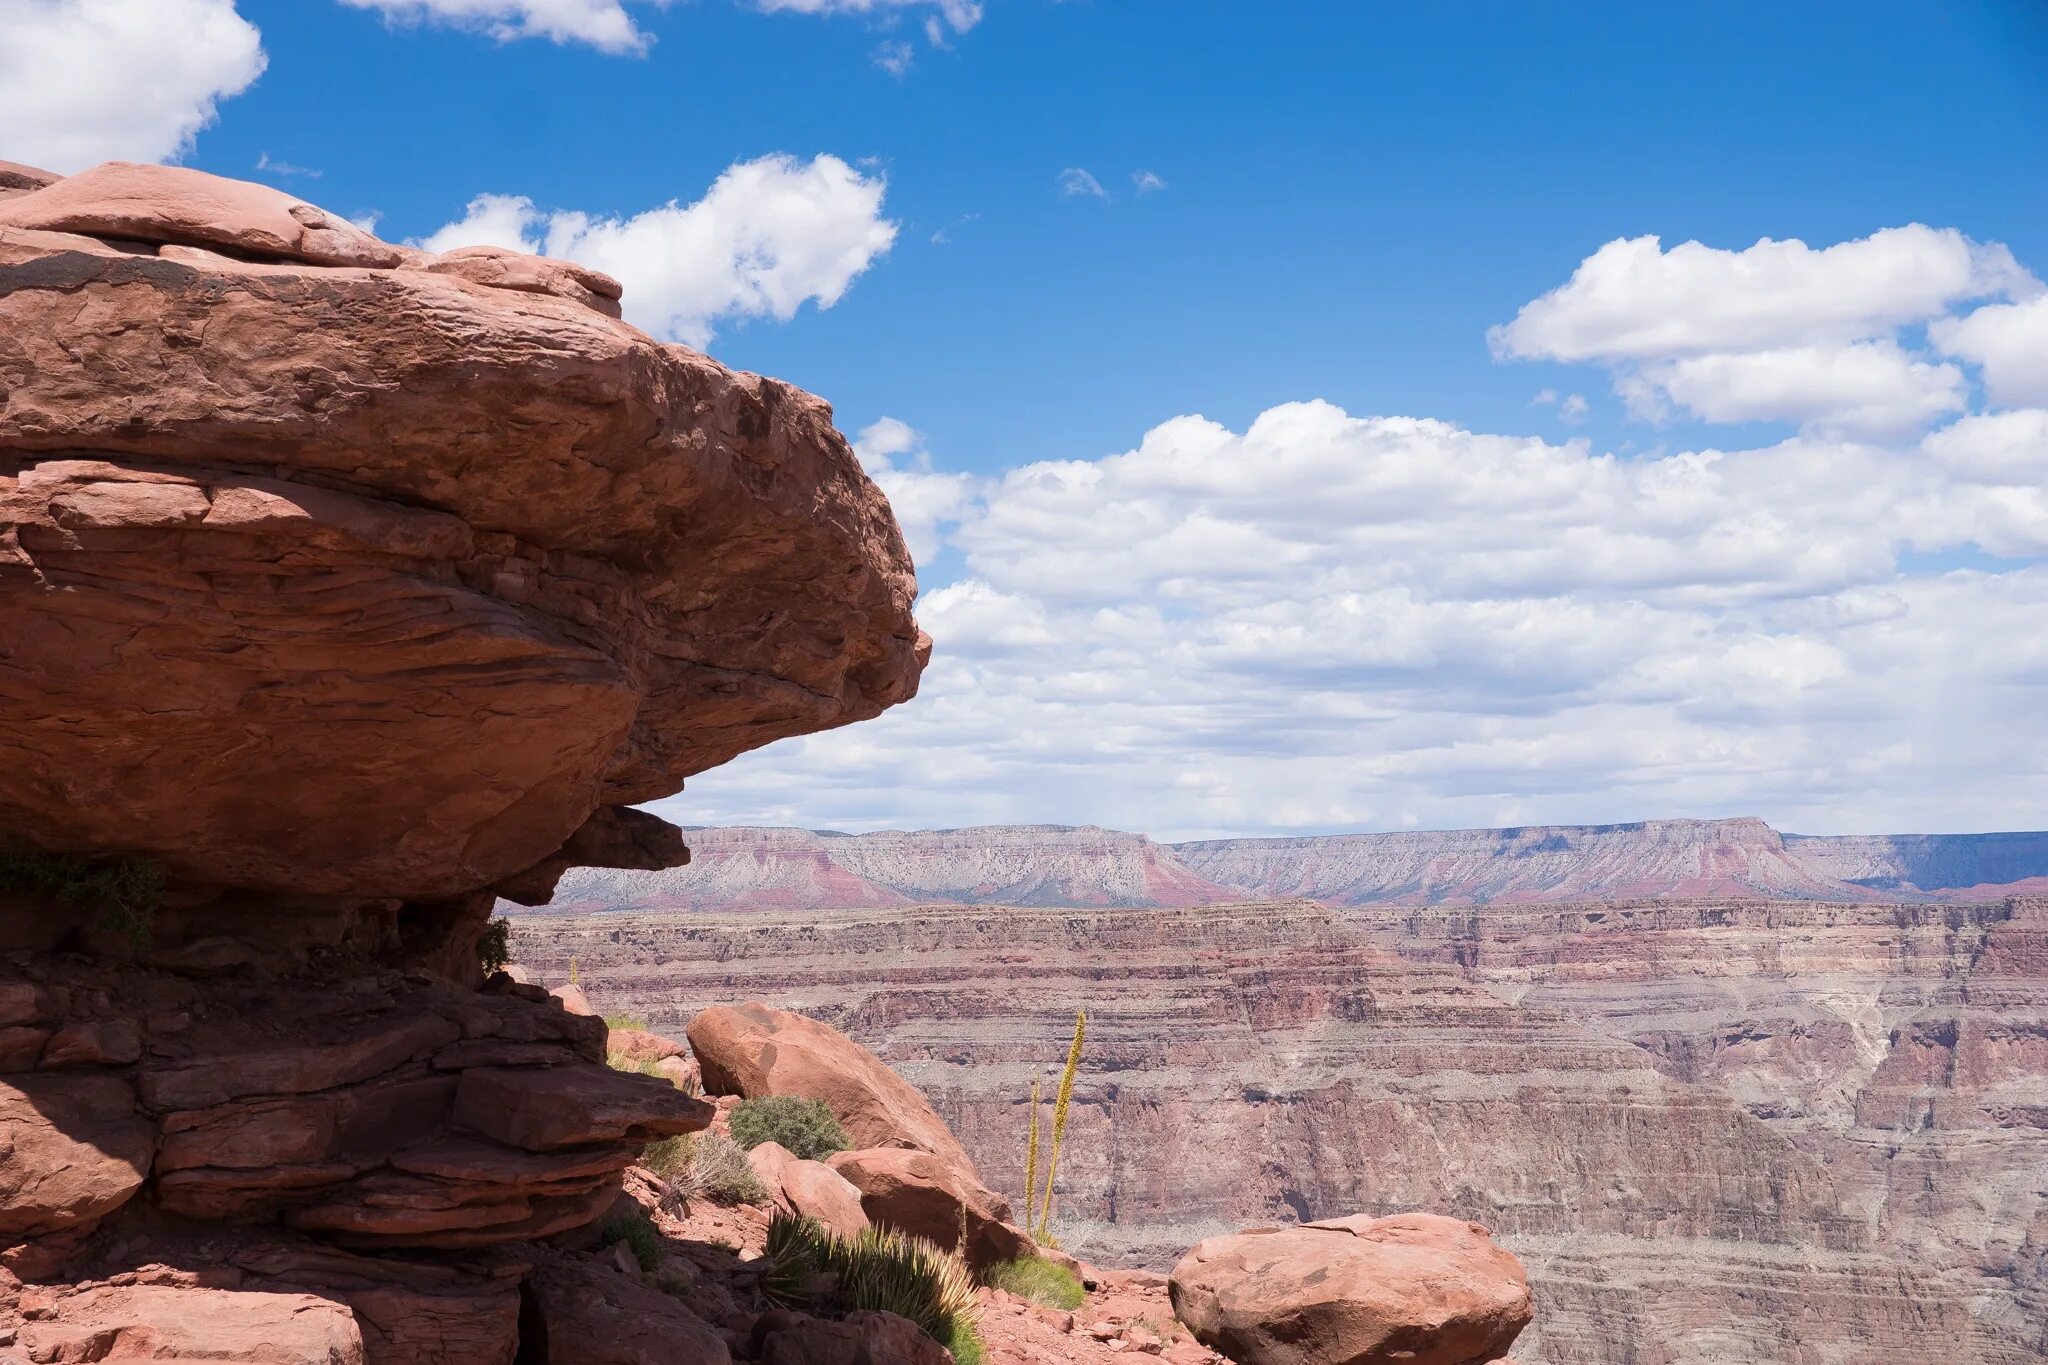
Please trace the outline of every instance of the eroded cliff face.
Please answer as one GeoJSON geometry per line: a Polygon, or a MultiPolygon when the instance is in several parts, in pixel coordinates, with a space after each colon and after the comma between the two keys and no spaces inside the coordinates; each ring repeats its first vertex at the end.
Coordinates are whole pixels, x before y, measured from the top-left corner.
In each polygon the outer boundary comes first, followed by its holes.
{"type": "Polygon", "coordinates": [[[722,828],[693,831],[693,863],[655,875],[626,875],[595,868],[568,876],[554,905],[559,909],[789,909],[931,904],[1190,906],[1295,896],[1354,906],[1569,902],[1594,898],[1737,896],[1826,900],[1973,900],[2048,888],[2048,834],[1812,837],[1782,835],[1759,819],[1646,821],[1632,824],[1238,839],[1162,844],[1137,834],[1091,827],[1005,826],[850,835],[791,829],[722,828]]]}
{"type": "Polygon", "coordinates": [[[589,1225],[619,1197],[621,1174],[649,1139],[703,1129],[712,1110],[663,1081],[606,1067],[604,1025],[501,973],[485,984],[478,943],[497,895],[543,902],[573,864],[663,869],[688,858],[679,831],[631,807],[748,748],[870,716],[913,695],[929,645],[910,616],[915,584],[899,530],[819,399],[654,340],[619,321],[617,283],[574,265],[480,247],[438,256],[386,243],[281,192],[174,168],[110,164],[65,180],[10,166],[0,193],[0,1355],[30,1321],[36,1360],[186,1359],[506,1365],[536,1337],[529,1242],[589,1225]]]}
{"type": "Polygon", "coordinates": [[[2048,1071],[2039,1051],[2048,986],[2040,901],[1959,907],[1713,902],[1339,912],[1306,902],[1153,910],[944,908],[784,915],[603,915],[522,920],[519,951],[557,971],[572,953],[593,996],[668,1023],[739,987],[829,1020],[885,1056],[931,1094],[992,1184],[1021,1185],[1025,1094],[1058,1061],[1076,1007],[1090,1012],[1090,1042],[1061,1169],[1065,1234],[1094,1255],[1162,1265],[1197,1238],[1244,1224],[1429,1207],[1488,1224],[1527,1263],[1540,1311],[1516,1358],[1560,1365],[1825,1365],[1852,1360],[2013,1365],[2039,1360],[2048,1128],[2039,1106],[2048,1071]]]}
{"type": "Polygon", "coordinates": [[[1169,848],[1141,835],[1089,827],[1019,825],[853,835],[785,828],[710,828],[690,831],[696,855],[689,869],[662,876],[614,875],[603,869],[582,870],[564,879],[553,907],[601,909],[672,906],[696,909],[829,909],[950,902],[1037,905],[1199,905],[1234,899],[1229,891],[1186,870],[1169,848]]]}

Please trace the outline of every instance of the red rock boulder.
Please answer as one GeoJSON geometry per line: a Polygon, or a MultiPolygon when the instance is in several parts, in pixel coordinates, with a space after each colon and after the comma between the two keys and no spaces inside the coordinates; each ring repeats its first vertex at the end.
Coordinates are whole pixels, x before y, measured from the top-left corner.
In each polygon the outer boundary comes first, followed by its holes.
{"type": "Polygon", "coordinates": [[[764,1142],[747,1151],[748,1164],[779,1206],[798,1216],[811,1218],[841,1237],[852,1238],[871,1224],[863,1209],[861,1192],[827,1163],[801,1159],[776,1142],[764,1142]]]}
{"type": "Polygon", "coordinates": [[[549,1365],[729,1365],[730,1351],[723,1338],[676,1298],[640,1282],[637,1277],[567,1258],[553,1257],[540,1260],[529,1272],[525,1285],[537,1311],[526,1318],[521,1342],[522,1358],[548,1361],[549,1365]]]}
{"type": "Polygon", "coordinates": [[[344,1303],[309,1294],[241,1291],[197,1286],[136,1284],[101,1287],[67,1295],[22,1327],[18,1343],[33,1361],[191,1361],[242,1362],[246,1365],[367,1365],[364,1341],[354,1312],[344,1303]]]}
{"type": "Polygon", "coordinates": [[[949,1365],[954,1357],[909,1320],[880,1310],[862,1310],[834,1322],[781,1311],[765,1316],[758,1329],[760,1344],[757,1356],[762,1365],[949,1365]]]}
{"type": "Polygon", "coordinates": [[[825,1102],[856,1147],[904,1147],[930,1153],[970,1180],[978,1180],[970,1157],[923,1095],[873,1054],[817,1020],[754,1002],[735,1007],[717,1006],[702,1011],[688,1024],[687,1037],[699,1061],[706,1093],[746,1096],[793,1096],[825,1102]]]}
{"type": "Polygon", "coordinates": [[[1519,1260],[1494,1244],[1486,1228],[1457,1219],[1413,1213],[1381,1218],[1359,1216],[1211,1238],[1192,1248],[1172,1271],[1170,1291],[1175,1314],[1205,1343],[1242,1365],[1474,1365],[1502,1359],[1533,1314],[1526,1279],[1519,1260]]]}
{"type": "Polygon", "coordinates": [[[926,1152],[901,1148],[878,1148],[835,1153],[826,1164],[860,1192],[861,1208],[873,1223],[926,1239],[945,1249],[960,1248],[969,1263],[978,1270],[999,1261],[1032,1255],[1036,1249],[1032,1240],[1010,1222],[1012,1212],[1006,1200],[984,1187],[968,1173],[926,1152]]]}

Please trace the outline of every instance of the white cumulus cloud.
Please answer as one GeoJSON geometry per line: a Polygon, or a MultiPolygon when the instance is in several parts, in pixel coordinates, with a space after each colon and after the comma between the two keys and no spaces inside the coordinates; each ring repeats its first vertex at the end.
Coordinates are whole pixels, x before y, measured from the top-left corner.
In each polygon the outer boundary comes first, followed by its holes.
{"type": "Polygon", "coordinates": [[[1945,353],[1981,365],[1988,396],[2000,404],[2048,403],[2048,295],[2040,295],[2019,303],[1985,306],[1963,317],[1939,320],[1930,326],[1930,337],[1945,353]]]}
{"type": "Polygon", "coordinates": [[[214,121],[218,102],[248,88],[264,70],[266,60],[257,28],[237,13],[233,0],[0,0],[0,157],[69,173],[106,160],[165,161],[187,153],[196,134],[214,121]]]}
{"type": "Polygon", "coordinates": [[[1816,250],[1797,240],[1764,239],[1739,252],[1687,242],[1665,250],[1656,236],[1612,240],[1582,262],[1567,283],[1522,307],[1513,321],[1489,333],[1496,352],[1510,358],[1579,361],[1623,361],[1712,352],[1757,351],[1887,336],[1896,327],[1941,316],[1955,303],[2006,294],[2036,292],[2039,286],[2002,244],[1978,244],[1954,229],[1938,230],[1915,224],[1816,250]]]}
{"type": "MultiPolygon", "coordinates": [[[[1090,821],[1170,835],[1633,819],[1649,815],[1761,813],[1790,828],[1824,831],[2011,826],[2048,781],[2048,754],[2010,738],[2034,729],[2048,677],[2048,503],[2024,482],[2042,467],[2033,420],[1983,428],[1967,417],[1921,447],[1798,438],[1766,448],[1621,459],[1575,443],[1479,433],[1424,419],[1355,416],[1324,402],[1272,408],[1240,432],[1195,416],[1163,422],[1127,453],[1025,466],[975,487],[949,540],[965,557],[964,577],[928,593],[919,611],[938,648],[919,700],[870,724],[770,749],[703,778],[665,807],[676,818],[861,827],[1023,820],[1090,821]],[[2000,572],[1923,565],[1914,555],[1977,545],[2013,557],[2000,572]]],[[[913,449],[894,427],[863,440],[913,449]]]]}
{"type": "Polygon", "coordinates": [[[1682,415],[1717,423],[1764,421],[1793,425],[1818,435],[1885,437],[1919,431],[1967,406],[1968,377],[1909,331],[1923,325],[1941,353],[1982,366],[1987,386],[2010,402],[2035,402],[2048,393],[2048,367],[2031,339],[2048,331],[2041,286],[2003,244],[1976,242],[1958,231],[1914,224],[1817,249],[1799,241],[1765,239],[1739,252],[1688,242],[1665,250],[1656,236],[1611,241],[1580,263],[1566,283],[1523,306],[1512,321],[1488,333],[1495,355],[1505,359],[1603,363],[1634,416],[1656,420],[1682,415]]]}
{"type": "Polygon", "coordinates": [[[922,435],[900,420],[886,416],[862,430],[852,445],[864,468],[887,495],[916,563],[922,564],[934,557],[940,549],[942,528],[958,521],[968,510],[974,482],[968,474],[936,472],[922,435]]]}
{"type": "MultiPolygon", "coordinates": [[[[1917,228],[1863,239],[1882,250],[1773,250],[1736,268],[1717,256],[1712,289],[1672,288],[1664,265],[1638,252],[1653,303],[1631,322],[1616,310],[1555,346],[1609,367],[1635,410],[1673,405],[1718,422],[1784,421],[1801,429],[1780,441],[1622,456],[1576,440],[1481,432],[1426,418],[1353,414],[1325,401],[1281,404],[1239,430],[1191,413],[1161,422],[1122,453],[1028,464],[987,479],[947,481],[908,426],[889,420],[862,433],[862,456],[902,505],[915,539],[947,545],[959,575],[928,587],[919,615],[938,644],[920,698],[872,723],[751,754],[665,805],[676,819],[859,827],[1092,821],[1169,836],[1590,821],[1750,813],[1807,833],[2032,827],[2048,780],[2048,749],[2014,739],[2039,733],[2048,673],[2048,403],[2028,402],[2032,282],[2002,248],[1917,228]],[[1754,267],[1770,280],[1747,304],[1730,301],[1754,267]],[[1973,410],[1973,367],[1996,405],[1973,410]],[[1935,354],[1909,329],[1930,322],[1935,354]]],[[[1591,406],[1553,386],[1534,400],[1568,421],[1591,406]]]]}
{"type": "Polygon", "coordinates": [[[418,245],[438,252],[465,245],[491,244],[573,260],[610,274],[623,284],[626,318],[657,334],[702,348],[722,321],[761,316],[785,322],[807,301],[828,308],[893,244],[898,228],[881,213],[886,183],[826,154],[805,161],[778,154],[734,164],[694,204],[669,203],[622,219],[568,210],[542,210],[526,197],[488,194],[473,199],[464,217],[427,236],[418,245]]]}
{"type": "MultiPolygon", "coordinates": [[[[560,43],[585,43],[610,53],[635,53],[644,51],[652,40],[638,25],[621,0],[340,0],[346,6],[377,11],[393,22],[420,23],[435,22],[483,32],[501,41],[538,37],[560,43]]],[[[636,0],[651,7],[665,7],[671,0],[636,0]]]]}
{"type": "Polygon", "coordinates": [[[1742,353],[1693,355],[1649,363],[1621,381],[1621,390],[1639,415],[1654,416],[1674,405],[1715,424],[1766,421],[1808,425],[1820,432],[1875,436],[1922,430],[1931,422],[1965,407],[1965,378],[1955,366],[1916,359],[1888,340],[1837,345],[1819,345],[1742,353]]]}

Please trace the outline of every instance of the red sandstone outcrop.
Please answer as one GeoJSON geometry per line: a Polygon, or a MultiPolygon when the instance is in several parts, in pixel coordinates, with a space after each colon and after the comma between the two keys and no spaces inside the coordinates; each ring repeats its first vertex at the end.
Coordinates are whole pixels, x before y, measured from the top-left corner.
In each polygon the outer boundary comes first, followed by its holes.
{"type": "Polygon", "coordinates": [[[1174,1267],[1171,1289],[1175,1312],[1203,1341],[1243,1365],[1473,1365],[1500,1360],[1533,1316],[1523,1267],[1478,1225],[1423,1213],[1377,1218],[1358,1216],[1210,1238],[1197,1245],[1174,1267]]]}
{"type": "Polygon", "coordinates": [[[122,1066],[55,1056],[47,1044],[32,1073],[0,1076],[0,1232],[19,1236],[88,1229],[134,1199],[161,1211],[204,1222],[268,1222],[330,1236],[356,1246],[468,1247],[538,1236],[586,1223],[608,1205],[622,1173],[649,1139],[707,1127],[712,1108],[660,1081],[603,1068],[604,1025],[517,994],[471,992],[389,974],[334,983],[191,982],[133,968],[109,970],[45,961],[35,986],[16,980],[9,995],[36,994],[49,1008],[29,1023],[51,1034],[125,1024],[147,1040],[122,1066]]]}
{"type": "Polygon", "coordinates": [[[617,294],[602,276],[496,254],[445,261],[386,244],[282,192],[176,168],[110,164],[0,202],[0,607],[9,627],[0,683],[0,831],[50,852],[151,857],[192,886],[365,898],[433,899],[516,878],[565,849],[645,867],[682,856],[643,830],[578,838],[599,812],[673,793],[687,776],[778,738],[856,721],[913,695],[925,648],[911,618],[911,566],[887,506],[816,398],[653,340],[591,304],[617,294]]]}
{"type": "Polygon", "coordinates": [[[629,1166],[649,1141],[706,1128],[715,1110],[661,1078],[607,1068],[605,1022],[504,974],[483,984],[481,945],[494,893],[542,901],[570,865],[663,869],[687,858],[679,831],[629,805],[675,791],[686,776],[775,739],[860,720],[912,695],[928,648],[909,615],[916,587],[894,518],[818,399],[652,339],[618,321],[618,285],[594,271],[494,250],[433,255],[388,244],[291,195],[186,170],[112,164],[66,179],[0,164],[0,1113],[0,1356],[39,1361],[213,1359],[317,1365],[599,1365],[727,1359],[728,1339],[655,1286],[596,1281],[576,1242],[617,1205],[629,1166]]]}

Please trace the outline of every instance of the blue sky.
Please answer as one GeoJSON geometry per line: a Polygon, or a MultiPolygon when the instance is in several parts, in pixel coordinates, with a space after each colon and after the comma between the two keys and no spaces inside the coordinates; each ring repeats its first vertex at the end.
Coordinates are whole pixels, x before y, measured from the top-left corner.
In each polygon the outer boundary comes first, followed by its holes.
{"type": "MultiPolygon", "coordinates": [[[[1179,835],[1752,813],[1807,831],[2048,825],[2040,721],[2048,660],[2008,639],[2048,597],[2048,427],[2027,352],[2048,237],[2048,25],[2038,4],[1245,4],[984,0],[0,0],[0,24],[43,36],[0,55],[0,156],[28,161],[154,157],[277,184],[400,238],[450,245],[477,195],[524,196],[534,244],[562,210],[621,220],[700,199],[725,171],[780,152],[791,174],[837,157],[831,212],[858,264],[785,271],[796,309],[739,304],[699,320],[720,360],[790,379],[830,399],[912,525],[941,659],[916,705],[860,731],[787,745],[694,781],[677,817],[852,826],[1081,819],[1179,835]],[[1673,513],[1671,491],[1704,461],[1712,491],[1673,513]],[[1744,250],[1764,237],[1807,244],[1770,268],[1744,250]],[[1670,314],[1676,339],[1644,344],[1640,324],[1670,314]],[[1549,318],[1495,333],[1548,295],[1549,318]],[[1602,247],[1654,235],[1632,264],[1602,247]],[[1369,425],[1412,416],[1449,433],[1369,425]],[[1916,223],[1947,235],[1872,237],[1916,223]]],[[[623,236],[573,238],[643,298],[661,292],[623,236]]],[[[742,236],[763,199],[736,194],[714,217],[742,236]]]]}
{"type": "MultiPolygon", "coordinates": [[[[894,22],[757,12],[726,0],[631,9],[652,47],[630,58],[542,40],[499,42],[447,26],[390,27],[378,14],[320,0],[242,0],[271,57],[265,76],[200,137],[189,164],[248,177],[262,156],[323,171],[320,181],[271,177],[344,212],[379,209],[386,234],[425,235],[481,192],[525,193],[542,204],[627,215],[672,198],[695,199],[726,165],[772,152],[879,160],[902,239],[836,307],[795,324],[739,327],[714,348],[730,364],[784,376],[834,400],[848,426],[907,413],[951,466],[973,470],[1122,449],[1163,414],[1199,411],[1237,427],[1274,402],[1321,396],[1355,411],[1425,413],[1492,429],[1517,429],[1544,384],[1584,387],[1583,375],[1491,364],[1483,335],[1608,238],[1646,233],[1740,247],[1766,235],[1832,242],[1903,222],[1954,225],[2041,262],[2048,251],[2048,34],[2023,5],[1831,4],[1231,4],[997,0],[949,52],[929,49],[914,8],[894,22]],[[1068,166],[1096,174],[1113,200],[1060,198],[1054,182],[1068,166]],[[872,64],[877,46],[913,42],[915,66],[899,80],[872,64]],[[1169,188],[1139,197],[1129,177],[1145,169],[1169,188]]],[[[1657,439],[1596,416],[1587,431],[1606,441],[1657,439]]]]}

